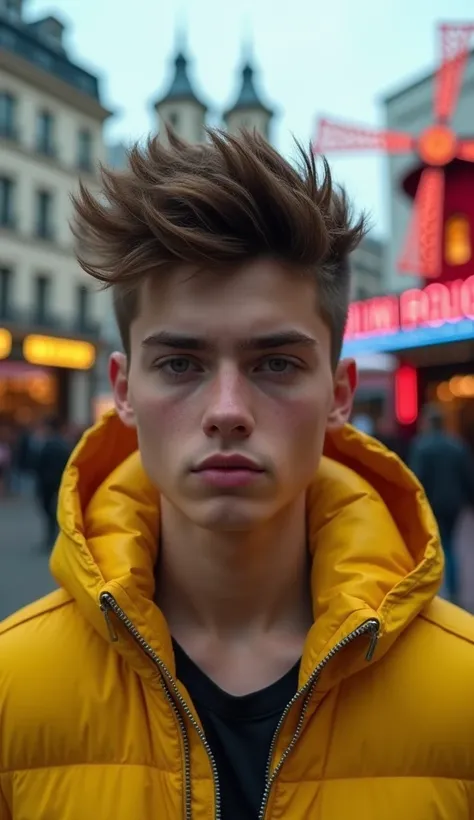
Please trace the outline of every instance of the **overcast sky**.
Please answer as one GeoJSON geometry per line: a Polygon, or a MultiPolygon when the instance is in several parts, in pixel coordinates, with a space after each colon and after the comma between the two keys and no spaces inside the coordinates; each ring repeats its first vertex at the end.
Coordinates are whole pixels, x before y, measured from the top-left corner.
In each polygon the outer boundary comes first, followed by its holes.
{"type": "MultiPolygon", "coordinates": [[[[292,152],[292,134],[307,142],[314,134],[318,116],[325,114],[373,125],[383,125],[383,96],[433,69],[439,54],[435,37],[435,23],[474,19],[473,0],[292,0],[238,0],[231,5],[223,0],[164,0],[24,0],[30,17],[51,13],[58,15],[68,26],[67,44],[72,58],[101,75],[103,102],[117,113],[107,126],[108,140],[127,140],[141,137],[154,127],[149,103],[167,88],[178,20],[186,18],[188,49],[192,58],[191,73],[196,89],[217,112],[232,101],[236,93],[243,42],[251,30],[259,86],[265,101],[279,110],[273,133],[275,145],[288,157],[292,152]]],[[[370,154],[361,158],[350,156],[333,162],[338,179],[345,183],[356,206],[371,211],[376,232],[386,231],[387,222],[383,159],[370,154]]]]}

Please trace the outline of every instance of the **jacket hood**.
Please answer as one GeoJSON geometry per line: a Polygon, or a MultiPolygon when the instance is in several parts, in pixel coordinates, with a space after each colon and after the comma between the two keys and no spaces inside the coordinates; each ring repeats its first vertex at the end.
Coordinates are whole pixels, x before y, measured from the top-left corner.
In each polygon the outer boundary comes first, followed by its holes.
{"type": "MultiPolygon", "coordinates": [[[[436,524],[419,483],[401,461],[380,443],[348,426],[327,436],[322,462],[307,494],[308,539],[312,560],[311,584],[313,596],[314,624],[308,636],[301,665],[300,679],[303,683],[333,647],[367,620],[376,619],[380,625],[374,661],[383,656],[421,610],[433,599],[441,583],[443,561],[436,524]]],[[[164,618],[154,601],[154,572],[159,540],[159,494],[146,477],[139,456],[135,431],[126,428],[112,410],[84,435],[72,455],[62,481],[58,510],[60,533],[51,558],[51,569],[56,580],[73,597],[84,616],[108,641],[110,637],[100,602],[101,593],[110,593],[144,639],[174,674],[175,669],[171,640],[164,618]]],[[[121,639],[113,645],[139,673],[150,678],[156,673],[151,663],[135,642],[121,639]]],[[[339,665],[331,664],[331,680],[351,674],[366,662],[367,640],[365,645],[339,665]]]]}

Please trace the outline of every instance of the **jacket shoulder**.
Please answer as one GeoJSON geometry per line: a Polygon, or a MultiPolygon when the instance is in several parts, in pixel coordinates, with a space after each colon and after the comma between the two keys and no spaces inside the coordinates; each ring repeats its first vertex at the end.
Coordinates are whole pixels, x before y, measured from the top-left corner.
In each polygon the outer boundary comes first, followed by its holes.
{"type": "Polygon", "coordinates": [[[73,601],[72,597],[64,589],[58,589],[22,608],[2,621],[0,621],[0,642],[2,635],[19,628],[28,622],[37,620],[49,616],[49,614],[64,607],[73,601]]]}
{"type": "Polygon", "coordinates": [[[448,635],[451,635],[455,642],[464,642],[466,645],[466,651],[472,652],[474,658],[474,616],[445,600],[437,597],[430,604],[420,615],[422,620],[448,635]]]}
{"type": "Polygon", "coordinates": [[[393,647],[393,652],[387,652],[387,661],[395,664],[397,681],[403,691],[410,691],[420,710],[426,710],[430,720],[441,711],[446,717],[452,709],[453,721],[457,710],[461,710],[464,722],[469,724],[472,734],[470,744],[474,754],[474,699],[472,695],[474,688],[474,616],[441,598],[435,598],[413,621],[393,647]]]}
{"type": "MultiPolygon", "coordinates": [[[[8,618],[0,626],[0,771],[7,772],[51,765],[60,765],[82,759],[84,755],[83,742],[93,727],[100,726],[99,715],[103,709],[104,689],[111,688],[120,678],[118,653],[107,652],[108,645],[80,610],[75,600],[62,590],[58,590],[8,618]]],[[[123,715],[127,708],[123,696],[119,703],[123,715]]],[[[114,719],[120,723],[120,715],[116,712],[114,719]]]]}
{"type": "Polygon", "coordinates": [[[15,686],[22,687],[21,681],[28,667],[28,686],[34,678],[39,681],[55,674],[72,674],[73,670],[78,670],[97,656],[96,647],[97,642],[103,645],[103,639],[97,634],[78,608],[77,602],[64,589],[59,589],[16,612],[0,624],[0,709],[3,701],[1,695],[5,693],[5,686],[10,689],[15,686]]]}

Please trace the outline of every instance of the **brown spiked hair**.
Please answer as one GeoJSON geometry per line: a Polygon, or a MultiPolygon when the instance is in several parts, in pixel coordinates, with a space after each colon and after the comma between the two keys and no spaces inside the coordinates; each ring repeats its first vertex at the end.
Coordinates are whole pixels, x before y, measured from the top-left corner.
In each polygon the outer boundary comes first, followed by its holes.
{"type": "Polygon", "coordinates": [[[151,137],[144,148],[137,144],[128,152],[128,169],[119,172],[101,168],[102,194],[98,199],[81,184],[79,195],[73,198],[75,213],[72,228],[77,240],[79,262],[85,272],[113,290],[115,315],[125,351],[129,354],[129,329],[139,309],[141,284],[149,277],[155,277],[181,263],[221,271],[230,270],[258,257],[268,257],[288,263],[297,270],[312,273],[315,279],[319,311],[331,330],[333,365],[337,363],[341,349],[349,302],[350,280],[349,257],[364,235],[366,227],[364,215],[353,221],[344,189],[333,186],[328,162],[323,158],[322,175],[318,175],[314,155],[298,144],[299,168],[295,169],[258,133],[241,132],[237,137],[218,130],[208,130],[208,142],[198,145],[188,144],[169,131],[167,146],[151,137]]]}

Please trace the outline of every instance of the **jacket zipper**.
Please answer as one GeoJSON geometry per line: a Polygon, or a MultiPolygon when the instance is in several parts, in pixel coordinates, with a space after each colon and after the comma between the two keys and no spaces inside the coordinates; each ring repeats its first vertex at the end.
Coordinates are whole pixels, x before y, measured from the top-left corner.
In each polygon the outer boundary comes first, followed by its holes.
{"type": "Polygon", "coordinates": [[[204,733],[194,717],[191,710],[182,696],[168,668],[141,635],[110,593],[101,593],[100,598],[100,606],[105,618],[111,641],[116,642],[118,637],[110,620],[109,611],[113,611],[116,616],[123,624],[127,630],[142,649],[158,668],[160,672],[160,680],[166,697],[177,719],[179,729],[183,744],[184,755],[185,809],[185,820],[192,820],[191,769],[189,741],[185,724],[178,704],[196,731],[207,753],[211,767],[214,784],[215,800],[215,820],[221,820],[220,789],[216,762],[204,733]]]}
{"type": "Polygon", "coordinates": [[[365,634],[370,634],[371,638],[366,657],[368,663],[372,658],[377,644],[380,625],[379,621],[375,619],[369,619],[354,630],[336,644],[317,666],[304,686],[299,690],[288,704],[283,713],[278,724],[271,743],[267,764],[266,775],[266,781],[263,799],[259,814],[258,820],[264,820],[272,787],[281,770],[283,765],[298,741],[303,727],[306,714],[312,695],[315,686],[321,673],[329,662],[340,650],[344,648],[357,638],[365,634]],[[272,774],[271,772],[271,762],[281,729],[290,711],[294,705],[302,696],[304,699],[299,719],[292,738],[272,774]]]}
{"type": "MultiPolygon", "coordinates": [[[[297,743],[303,727],[305,717],[312,693],[320,674],[328,663],[339,651],[364,634],[371,634],[371,639],[366,658],[367,662],[372,659],[377,644],[380,625],[377,619],[369,619],[336,644],[314,670],[307,682],[295,695],[285,709],[278,724],[271,743],[267,764],[265,789],[258,820],[264,820],[272,787],[284,763],[297,743]],[[282,727],[290,710],[301,697],[304,697],[302,709],[294,735],[272,774],[271,763],[275,747],[282,727]]],[[[105,618],[111,641],[116,642],[118,638],[109,616],[109,611],[113,611],[137,643],[158,668],[160,672],[160,680],[167,699],[176,717],[183,743],[185,767],[185,820],[192,820],[191,769],[189,741],[186,728],[178,703],[198,735],[208,756],[213,776],[215,797],[215,820],[221,820],[221,811],[220,788],[217,767],[214,756],[204,733],[194,717],[191,710],[182,696],[168,668],[141,635],[110,593],[100,593],[100,606],[105,618]]]]}

